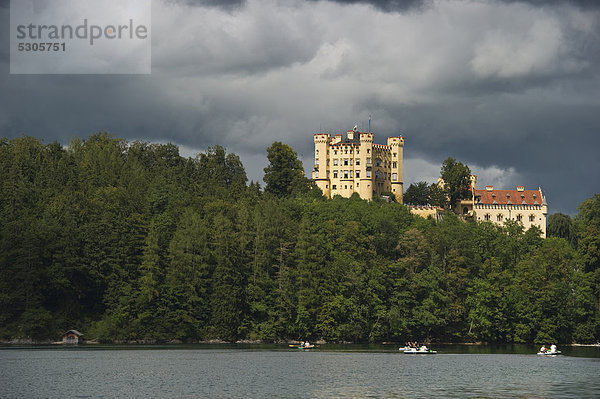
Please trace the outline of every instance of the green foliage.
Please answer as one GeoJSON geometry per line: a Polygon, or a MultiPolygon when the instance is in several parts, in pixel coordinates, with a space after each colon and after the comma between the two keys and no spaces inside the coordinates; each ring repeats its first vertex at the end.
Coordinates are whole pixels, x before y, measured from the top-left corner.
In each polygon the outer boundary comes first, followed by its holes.
{"type": "Polygon", "coordinates": [[[427,185],[427,182],[421,181],[410,185],[404,194],[404,203],[414,205],[430,205],[442,207],[446,205],[447,199],[447,195],[443,188],[440,187],[436,184],[427,185]]]}
{"type": "Polygon", "coordinates": [[[307,192],[309,188],[309,181],[305,178],[302,163],[297,157],[296,152],[289,146],[280,142],[275,142],[267,149],[269,164],[264,170],[265,174],[263,179],[266,184],[265,191],[279,197],[285,197],[294,194],[307,192]]]}
{"type": "Polygon", "coordinates": [[[572,246],[576,246],[576,233],[571,218],[567,215],[560,213],[556,213],[549,216],[548,220],[547,235],[551,237],[558,237],[563,238],[569,242],[572,246]]]}
{"type": "MultiPolygon", "coordinates": [[[[255,339],[270,341],[294,339],[365,342],[420,340],[512,342],[594,342],[600,338],[600,195],[583,202],[571,226],[562,214],[550,219],[548,239],[541,239],[539,229],[524,230],[520,223],[509,222],[504,226],[462,220],[449,211],[440,223],[412,216],[405,206],[387,201],[363,201],[357,196],[328,200],[303,176],[301,165],[291,147],[276,142],[269,149],[265,196],[256,182],[248,184],[240,159],[217,145],[191,159],[180,158],[178,148],[171,144],[129,143],[100,132],[85,140],[74,139],[66,149],[56,143],[45,145],[30,137],[0,141],[0,299],[0,338],[58,339],[61,332],[74,328],[102,341],[141,341],[148,342],[255,339]]],[[[446,162],[448,183],[469,170],[452,160],[446,162]]],[[[445,200],[447,194],[433,185],[419,184],[432,204],[434,194],[445,200]]]]}
{"type": "Polygon", "coordinates": [[[454,209],[458,201],[469,197],[470,180],[471,172],[468,166],[456,161],[454,158],[450,157],[443,162],[440,175],[444,183],[444,187],[449,199],[451,209],[454,209]]]}
{"type": "Polygon", "coordinates": [[[415,183],[411,184],[403,195],[404,203],[414,205],[425,205],[429,204],[429,187],[425,181],[415,183]]]}

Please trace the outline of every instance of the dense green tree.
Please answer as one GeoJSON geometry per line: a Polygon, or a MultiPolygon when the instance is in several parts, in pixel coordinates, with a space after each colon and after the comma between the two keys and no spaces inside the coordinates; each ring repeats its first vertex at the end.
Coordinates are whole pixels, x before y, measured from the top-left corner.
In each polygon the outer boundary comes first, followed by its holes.
{"type": "Polygon", "coordinates": [[[283,197],[308,191],[309,185],[308,179],[305,178],[302,163],[297,157],[296,152],[288,145],[279,142],[275,142],[267,149],[269,164],[264,170],[265,174],[263,179],[266,184],[265,191],[279,197],[283,197]]]}
{"type": "Polygon", "coordinates": [[[469,167],[457,161],[454,158],[450,157],[443,162],[440,175],[444,183],[445,190],[448,196],[450,208],[455,210],[456,205],[459,200],[468,198],[470,193],[470,180],[471,172],[469,167]]]}
{"type": "Polygon", "coordinates": [[[436,184],[427,185],[427,183],[423,181],[411,184],[404,194],[404,203],[414,205],[422,205],[445,206],[447,202],[447,195],[444,189],[436,184]]]}
{"type": "Polygon", "coordinates": [[[403,196],[404,203],[414,205],[425,205],[429,204],[429,185],[424,181],[420,181],[422,182],[412,183],[407,189],[403,196]]]}
{"type": "Polygon", "coordinates": [[[563,238],[569,242],[574,247],[576,243],[576,233],[571,218],[567,215],[560,213],[556,213],[549,216],[548,220],[547,235],[551,237],[558,237],[563,238]]]}
{"type": "Polygon", "coordinates": [[[429,187],[429,204],[435,206],[444,207],[448,201],[447,194],[444,188],[433,182],[429,187]]]}

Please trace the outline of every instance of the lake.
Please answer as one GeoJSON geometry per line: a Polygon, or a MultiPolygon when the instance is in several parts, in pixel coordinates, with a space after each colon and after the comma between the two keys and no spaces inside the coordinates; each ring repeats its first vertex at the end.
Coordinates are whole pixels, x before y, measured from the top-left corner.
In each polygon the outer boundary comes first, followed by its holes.
{"type": "Polygon", "coordinates": [[[437,346],[438,355],[408,355],[398,352],[397,345],[327,345],[305,352],[279,345],[189,345],[167,346],[120,346],[89,345],[76,347],[46,347],[0,348],[0,398],[53,398],[66,397],[89,398],[105,397],[150,398],[410,398],[427,397],[450,398],[555,398],[600,398],[600,348],[560,347],[565,356],[543,357],[535,355],[535,348],[530,346],[505,346],[501,347],[458,345],[437,346]]]}

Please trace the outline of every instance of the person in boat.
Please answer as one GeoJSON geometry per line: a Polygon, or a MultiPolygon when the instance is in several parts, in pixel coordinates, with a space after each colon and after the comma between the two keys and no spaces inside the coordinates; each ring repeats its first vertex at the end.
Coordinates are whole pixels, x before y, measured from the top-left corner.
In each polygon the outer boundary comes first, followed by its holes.
{"type": "Polygon", "coordinates": [[[543,353],[545,353],[547,351],[547,347],[546,349],[545,345],[542,345],[541,349],[540,347],[540,352],[543,353]]]}
{"type": "Polygon", "coordinates": [[[419,350],[425,352],[429,349],[427,347],[426,345],[422,345],[419,350]]]}
{"type": "Polygon", "coordinates": [[[304,347],[309,347],[310,345],[309,341],[308,340],[304,343],[304,347]]]}
{"type": "Polygon", "coordinates": [[[552,344],[550,348],[550,350],[552,353],[556,352],[557,348],[555,344],[552,344]]]}

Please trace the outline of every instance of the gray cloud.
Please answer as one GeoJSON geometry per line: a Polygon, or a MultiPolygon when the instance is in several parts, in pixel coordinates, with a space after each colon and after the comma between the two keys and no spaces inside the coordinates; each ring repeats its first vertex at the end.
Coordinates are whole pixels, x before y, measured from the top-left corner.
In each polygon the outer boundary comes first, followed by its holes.
{"type": "Polygon", "coordinates": [[[175,3],[179,3],[191,6],[209,7],[213,7],[220,8],[228,10],[234,10],[240,8],[246,4],[246,0],[168,0],[175,3]]]}
{"type": "MultiPolygon", "coordinates": [[[[153,68],[151,76],[57,75],[9,76],[7,46],[0,46],[0,136],[14,137],[23,133],[65,143],[74,136],[84,137],[102,129],[129,140],[170,141],[182,146],[182,153],[191,154],[218,143],[241,156],[251,179],[260,180],[266,163],[266,147],[276,140],[291,144],[308,167],[312,162],[312,134],[318,131],[340,133],[356,124],[366,130],[370,114],[377,141],[384,142],[387,135],[403,134],[406,138],[406,183],[435,177],[443,160],[450,155],[470,165],[480,177],[480,185],[541,187],[548,196],[551,212],[574,213],[578,204],[598,191],[600,164],[597,158],[600,104],[600,11],[581,3],[488,1],[376,2],[354,1],[345,2],[250,0],[220,7],[215,3],[164,0],[153,2],[153,68]]],[[[8,26],[8,9],[0,9],[0,21],[8,26]]],[[[8,43],[7,29],[0,31],[0,43],[8,43]]]]}
{"type": "MultiPolygon", "coordinates": [[[[367,4],[386,12],[403,11],[419,9],[433,2],[430,0],[333,0],[333,2],[350,5],[355,4],[367,4]]],[[[308,0],[311,1],[323,1],[321,0],[308,0]]]]}

